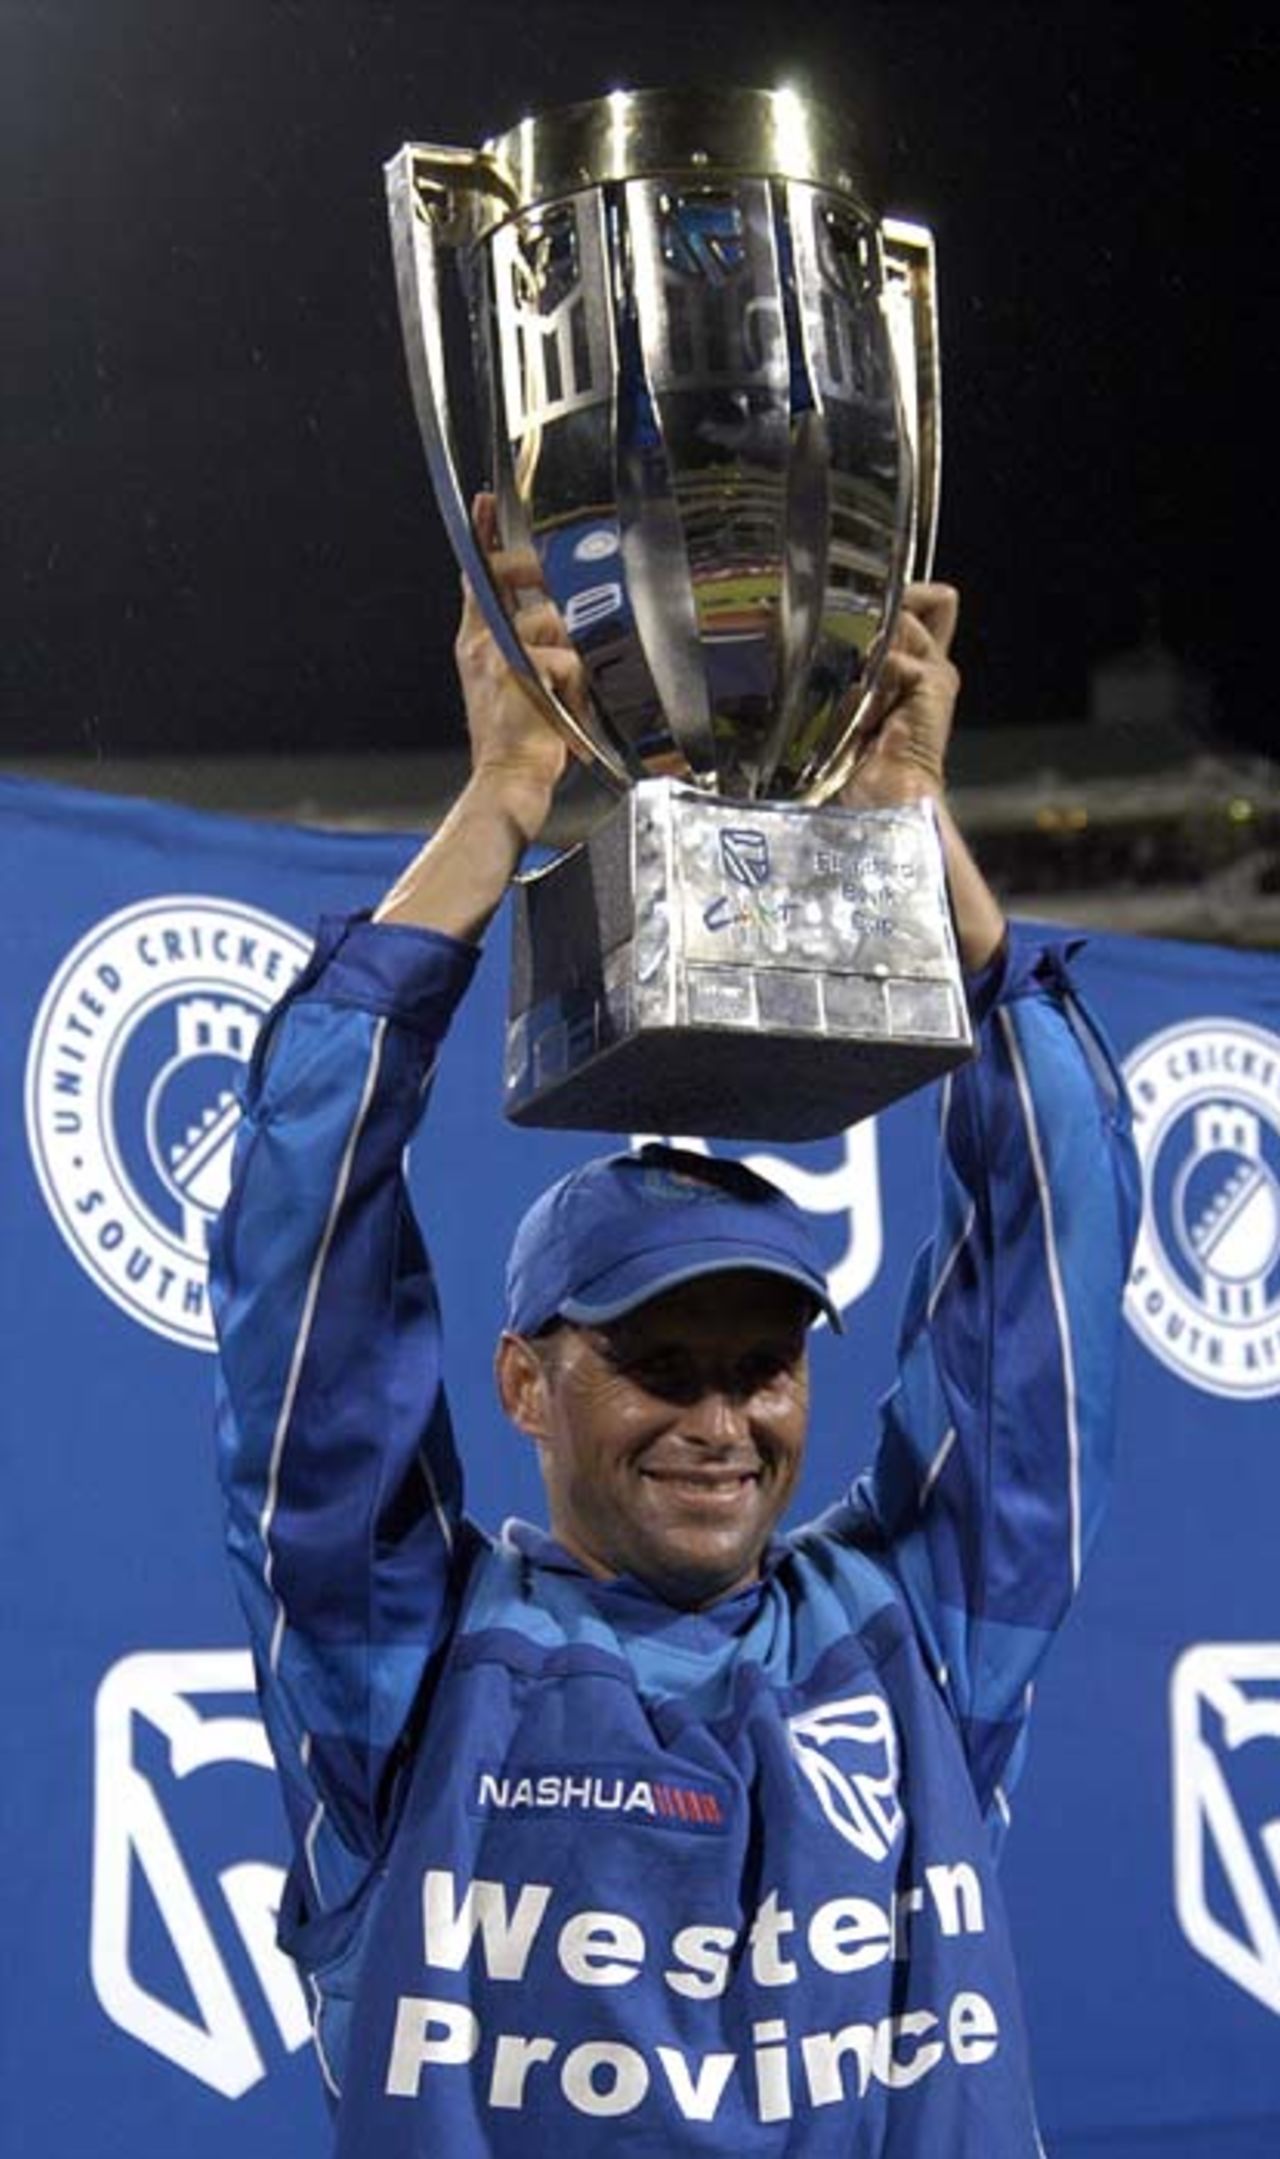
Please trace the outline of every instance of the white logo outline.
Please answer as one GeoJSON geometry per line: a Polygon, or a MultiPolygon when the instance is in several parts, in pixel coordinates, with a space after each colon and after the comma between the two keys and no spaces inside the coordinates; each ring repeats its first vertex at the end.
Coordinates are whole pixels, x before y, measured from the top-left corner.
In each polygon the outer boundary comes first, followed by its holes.
{"type": "Polygon", "coordinates": [[[786,1719],[792,1756],[808,1781],[830,1826],[848,1843],[874,1862],[886,1861],[904,1831],[905,1817],[898,1797],[900,1776],[897,1736],[889,1703],[879,1694],[869,1693],[825,1703],[786,1719]],[[875,1767],[848,1766],[832,1757],[833,1745],[853,1750],[852,1760],[860,1764],[871,1754],[875,1767]]]}
{"type": "Polygon", "coordinates": [[[1280,1642],[1206,1642],[1192,1645],[1178,1657],[1170,1677],[1170,1712],[1175,1910],[1184,1935],[1198,1954],[1274,2014],[1280,2017],[1280,1642]],[[1205,1708],[1217,1719],[1228,1754],[1252,1740],[1276,1741],[1276,1813],[1258,1832],[1262,1863],[1239,1813],[1220,1755],[1207,1741],[1204,1726],[1205,1708]],[[1235,1905],[1235,1928],[1212,1906],[1207,1862],[1211,1848],[1235,1905]],[[1257,1696],[1246,1691],[1261,1684],[1275,1691],[1257,1696]]]}
{"type": "MultiPolygon", "coordinates": [[[[228,2099],[237,2099],[265,2077],[268,2071],[196,1887],[158,1797],[134,1759],[133,1734],[138,1719],[155,1728],[167,1743],[169,1768],[178,1780],[216,1763],[237,1762],[272,1771],[273,1761],[256,1703],[250,1651],[132,1652],[108,1668],[95,1699],[93,1871],[90,1926],[90,1976],[101,2009],[121,2031],[228,2099]],[[149,1988],[135,1973],[130,1956],[134,1891],[140,1876],[151,1893],[197,2010],[193,2017],[149,1988]],[[201,1696],[246,1697],[254,1704],[251,1714],[205,1714],[195,1706],[201,1696]]],[[[305,1994],[293,1965],[275,1945],[275,1923],[285,1878],[283,1866],[249,1858],[222,1869],[216,1879],[282,2042],[291,2054],[309,2042],[312,2032],[305,1994]]]]}

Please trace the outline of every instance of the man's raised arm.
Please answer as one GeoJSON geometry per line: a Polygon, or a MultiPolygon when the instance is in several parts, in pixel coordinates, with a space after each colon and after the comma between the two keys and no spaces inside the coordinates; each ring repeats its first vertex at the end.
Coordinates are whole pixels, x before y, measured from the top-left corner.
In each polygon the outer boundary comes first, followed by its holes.
{"type": "Polygon", "coordinates": [[[981,1804],[1001,1814],[1023,1734],[1033,1675],[1076,1590],[1109,1482],[1122,1292],[1137,1221],[1138,1181],[1122,1086],[1107,1046],[1071,980],[1069,947],[1009,933],[941,798],[943,761],[957,679],[947,657],[956,605],[947,588],[914,587],[880,696],[890,709],[844,800],[865,805],[937,797],[959,940],[979,1016],[977,1057],[943,1086],[938,1227],[912,1272],[898,1347],[899,1380],[884,1404],[877,1464],[827,1526],[881,1551],[898,1575],[937,1680],[958,1721],[981,1804]]]}
{"type": "MultiPolygon", "coordinates": [[[[253,1640],[262,1698],[298,1852],[294,1896],[311,1918],[346,1901],[363,1878],[385,1828],[405,1726],[454,1614],[473,1534],[461,1524],[462,1481],[443,1391],[435,1284],[403,1180],[403,1153],[422,1113],[439,1046],[474,968],[478,940],[527,844],[540,833],[566,753],[534,699],[502,665],[468,596],[457,648],[472,744],[472,776],[446,819],[370,920],[325,921],[309,966],[264,1026],[250,1067],[230,1197],[214,1238],[211,1276],[219,1336],[219,1447],[233,1569],[253,1640]]],[[[545,677],[576,695],[577,663],[551,610],[535,601],[518,624],[545,677]]],[[[529,558],[494,556],[498,578],[511,597],[537,574],[529,558]]],[[[492,507],[482,502],[477,522],[492,545],[492,507]]]]}

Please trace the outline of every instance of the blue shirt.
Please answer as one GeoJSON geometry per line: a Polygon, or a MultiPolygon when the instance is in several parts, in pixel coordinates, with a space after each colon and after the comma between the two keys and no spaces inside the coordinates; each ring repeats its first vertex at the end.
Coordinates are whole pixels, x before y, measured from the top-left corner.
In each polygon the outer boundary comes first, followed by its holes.
{"type": "Polygon", "coordinates": [[[1064,953],[1015,943],[981,1025],[981,1054],[945,1086],[938,1225],[908,1283],[898,1365],[872,1466],[821,1520],[773,1543],[760,1581],[700,1613],[667,1607],[636,1579],[595,1580],[543,1532],[515,1523],[493,1538],[467,1519],[442,1380],[435,1289],[401,1174],[438,1049],[475,957],[447,937],[359,922],[324,925],[314,960],[263,1031],[250,1076],[233,1193],[215,1241],[214,1290],[221,1345],[220,1450],[232,1557],[296,1843],[282,1935],[308,1980],[342,2159],[598,2153],[876,2154],[888,2159],[1030,2159],[1038,2151],[1025,2042],[993,1853],[1039,1661],[1076,1588],[1108,1480],[1115,1344],[1137,1192],[1124,1104],[1106,1048],[1072,990],[1064,953]]]}

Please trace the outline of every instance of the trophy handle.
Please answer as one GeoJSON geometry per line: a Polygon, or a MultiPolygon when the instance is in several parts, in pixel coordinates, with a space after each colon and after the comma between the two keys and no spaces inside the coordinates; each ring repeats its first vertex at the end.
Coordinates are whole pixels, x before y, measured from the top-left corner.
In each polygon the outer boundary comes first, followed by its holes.
{"type": "Polygon", "coordinates": [[[941,389],[934,243],[930,229],[913,222],[886,217],[881,227],[886,278],[885,288],[889,331],[902,395],[905,419],[916,467],[916,499],[908,557],[910,578],[927,580],[932,570],[938,523],[941,455],[941,389]]]}
{"type": "Polygon", "coordinates": [[[625,769],[602,742],[591,736],[556,692],[544,683],[515,630],[485,556],[476,539],[455,456],[444,349],[441,295],[442,250],[467,244],[476,235],[477,215],[485,198],[507,210],[513,207],[513,189],[499,166],[482,152],[441,146],[406,145],[386,164],[385,175],[400,313],[415,409],[434,490],[454,554],[474,593],[484,619],[504,658],[572,749],[620,789],[628,783],[625,769]]]}

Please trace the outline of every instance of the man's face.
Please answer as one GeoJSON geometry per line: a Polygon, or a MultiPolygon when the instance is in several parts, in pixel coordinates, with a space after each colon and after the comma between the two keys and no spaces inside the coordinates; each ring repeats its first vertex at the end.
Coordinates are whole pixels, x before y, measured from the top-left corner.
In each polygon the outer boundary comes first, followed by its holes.
{"type": "Polygon", "coordinates": [[[499,1350],[499,1378],[507,1411],[538,1443],[554,1535],[579,1561],[598,1577],[633,1574],[668,1601],[689,1609],[714,1601],[755,1578],[765,1545],[796,1485],[803,1456],[808,1410],[807,1328],[813,1304],[802,1289],[780,1278],[744,1270],[703,1276],[598,1329],[567,1324],[535,1346],[508,1335],[499,1350]]]}

